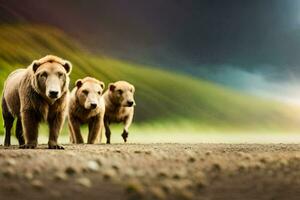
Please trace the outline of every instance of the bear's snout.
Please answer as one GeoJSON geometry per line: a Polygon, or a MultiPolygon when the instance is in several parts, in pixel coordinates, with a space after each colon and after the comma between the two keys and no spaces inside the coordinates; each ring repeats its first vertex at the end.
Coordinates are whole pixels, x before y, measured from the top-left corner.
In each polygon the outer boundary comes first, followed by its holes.
{"type": "Polygon", "coordinates": [[[91,103],[91,109],[95,109],[97,107],[97,103],[91,103]]]}
{"type": "Polygon", "coordinates": [[[128,106],[131,107],[134,105],[134,101],[128,100],[127,103],[128,106]]]}
{"type": "Polygon", "coordinates": [[[50,89],[48,96],[53,99],[59,98],[58,97],[59,91],[51,90],[50,89]]]}

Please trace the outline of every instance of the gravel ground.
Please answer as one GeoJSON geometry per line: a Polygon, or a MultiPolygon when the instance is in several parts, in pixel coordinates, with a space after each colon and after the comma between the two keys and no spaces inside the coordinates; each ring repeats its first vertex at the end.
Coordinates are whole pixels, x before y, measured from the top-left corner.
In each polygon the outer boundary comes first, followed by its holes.
{"type": "Polygon", "coordinates": [[[254,199],[264,199],[268,200],[283,199],[295,200],[300,198],[300,144],[271,144],[267,145],[261,144],[122,144],[104,145],[65,145],[66,150],[49,150],[43,145],[35,150],[21,150],[14,146],[7,149],[0,145],[0,199],[42,199],[73,199],[111,199],[198,199],[205,200],[222,199],[237,199],[241,200],[254,199]]]}

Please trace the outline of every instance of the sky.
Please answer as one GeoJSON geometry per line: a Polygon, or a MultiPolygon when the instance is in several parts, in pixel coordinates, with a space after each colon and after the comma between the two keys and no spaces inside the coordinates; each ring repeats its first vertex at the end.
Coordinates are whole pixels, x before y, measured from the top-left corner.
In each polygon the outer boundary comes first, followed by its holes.
{"type": "Polygon", "coordinates": [[[14,22],[14,18],[21,22],[49,24],[60,28],[80,41],[92,51],[98,53],[164,68],[178,72],[183,72],[201,78],[208,79],[233,88],[259,94],[298,101],[297,91],[300,91],[300,1],[294,0],[175,0],[89,0],[50,0],[26,0],[20,1],[14,0],[8,1],[0,0],[0,19],[4,22],[14,22]]]}

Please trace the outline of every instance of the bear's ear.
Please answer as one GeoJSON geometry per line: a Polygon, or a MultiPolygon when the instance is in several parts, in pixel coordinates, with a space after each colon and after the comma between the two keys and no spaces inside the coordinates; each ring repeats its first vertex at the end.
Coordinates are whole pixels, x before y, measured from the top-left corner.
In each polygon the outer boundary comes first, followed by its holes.
{"type": "Polygon", "coordinates": [[[136,92],[135,91],[135,88],[132,84],[132,93],[136,92]]]}
{"type": "Polygon", "coordinates": [[[65,69],[68,75],[69,74],[70,74],[72,70],[72,65],[69,61],[65,61],[65,64],[63,66],[65,69]]]}
{"type": "Polygon", "coordinates": [[[106,88],[105,87],[105,84],[103,82],[99,81],[99,83],[102,89],[106,88]]]}
{"type": "Polygon", "coordinates": [[[110,91],[114,91],[116,87],[113,83],[110,83],[109,85],[109,89],[110,91]]]}
{"type": "Polygon", "coordinates": [[[34,74],[40,65],[40,62],[36,60],[34,60],[32,64],[32,69],[34,72],[34,74]]]}
{"type": "Polygon", "coordinates": [[[83,84],[81,79],[78,79],[75,84],[77,88],[80,88],[82,85],[83,84]]]}

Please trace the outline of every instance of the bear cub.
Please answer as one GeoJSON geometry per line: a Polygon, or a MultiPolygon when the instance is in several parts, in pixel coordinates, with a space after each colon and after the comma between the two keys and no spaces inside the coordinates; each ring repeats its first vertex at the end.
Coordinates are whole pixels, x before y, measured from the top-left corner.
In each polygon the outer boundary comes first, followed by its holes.
{"type": "Polygon", "coordinates": [[[80,125],[84,124],[88,124],[89,131],[88,136],[87,143],[92,144],[97,142],[101,142],[101,135],[103,127],[103,122],[105,110],[105,106],[104,101],[102,95],[104,88],[104,83],[94,78],[90,77],[85,77],[87,78],[77,80],[75,84],[76,86],[72,91],[70,96],[68,114],[68,121],[70,137],[71,142],[78,144],[84,142],[80,129],[80,125]]]}
{"type": "Polygon", "coordinates": [[[105,133],[107,139],[106,143],[109,144],[110,140],[111,132],[109,126],[112,123],[124,123],[124,127],[122,135],[124,142],[127,142],[128,130],[131,124],[133,119],[135,102],[134,97],[135,87],[131,84],[125,81],[117,81],[117,82],[109,84],[108,90],[104,93],[104,97],[106,110],[104,119],[105,133]]]}

